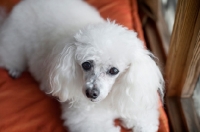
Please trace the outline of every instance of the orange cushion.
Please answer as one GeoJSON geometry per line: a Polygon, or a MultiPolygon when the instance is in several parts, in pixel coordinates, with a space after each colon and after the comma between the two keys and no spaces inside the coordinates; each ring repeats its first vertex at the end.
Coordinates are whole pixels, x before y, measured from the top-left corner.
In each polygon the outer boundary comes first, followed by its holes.
{"type": "Polygon", "coordinates": [[[65,131],[63,126],[62,125],[62,120],[60,119],[60,115],[61,113],[59,103],[39,90],[38,85],[31,77],[29,73],[23,73],[23,75],[18,79],[14,79],[10,78],[6,71],[2,69],[0,69],[0,123],[0,132],[31,132],[29,131],[38,132],[49,132],[53,131],[58,132],[63,132],[65,131]]]}
{"type": "MultiPolygon", "coordinates": [[[[26,72],[22,74],[22,76],[18,79],[14,79],[10,78],[5,70],[0,69],[0,125],[0,131],[5,132],[14,132],[12,131],[21,132],[25,132],[29,131],[38,132],[49,132],[53,131],[58,132],[62,132],[66,131],[62,124],[64,122],[60,118],[61,110],[58,102],[40,91],[38,85],[30,75],[30,74],[26,72]]],[[[136,31],[141,39],[144,40],[142,29],[140,21],[137,10],[137,1],[135,0],[87,0],[87,2],[96,7],[104,18],[108,18],[112,20],[116,20],[116,22],[136,31]]],[[[167,118],[165,112],[161,106],[160,108],[160,123],[159,132],[167,132],[169,131],[167,118]]],[[[20,0],[1,0],[0,5],[6,7],[8,12],[12,9],[12,6],[16,4],[20,0]]],[[[127,130],[123,129],[122,132],[128,132],[127,130]]]]}

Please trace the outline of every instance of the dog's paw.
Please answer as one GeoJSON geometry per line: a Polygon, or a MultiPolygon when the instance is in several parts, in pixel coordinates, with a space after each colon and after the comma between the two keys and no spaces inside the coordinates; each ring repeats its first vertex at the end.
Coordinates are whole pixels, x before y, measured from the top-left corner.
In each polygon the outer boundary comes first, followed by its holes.
{"type": "Polygon", "coordinates": [[[132,121],[128,120],[124,120],[126,119],[122,120],[120,121],[122,122],[120,122],[123,127],[127,129],[132,129],[134,126],[132,121]]]}
{"type": "Polygon", "coordinates": [[[121,131],[121,127],[119,126],[115,126],[115,129],[114,127],[113,132],[120,132],[121,131]]]}
{"type": "Polygon", "coordinates": [[[21,75],[21,71],[15,69],[12,69],[8,70],[9,75],[13,78],[14,78],[14,79],[19,77],[21,75]]]}

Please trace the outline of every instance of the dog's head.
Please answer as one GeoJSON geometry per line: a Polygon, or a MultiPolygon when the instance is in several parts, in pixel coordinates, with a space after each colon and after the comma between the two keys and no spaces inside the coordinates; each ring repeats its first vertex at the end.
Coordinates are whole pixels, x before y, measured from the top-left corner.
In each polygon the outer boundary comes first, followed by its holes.
{"type": "MultiPolygon", "coordinates": [[[[71,94],[72,98],[78,98],[83,97],[80,93],[93,102],[98,102],[106,98],[111,91],[115,96],[122,94],[129,89],[135,89],[128,91],[130,92],[125,94],[131,94],[131,92],[146,91],[144,92],[152,91],[156,94],[157,89],[163,89],[159,81],[162,81],[162,77],[158,68],[153,60],[152,61],[151,55],[144,47],[142,41],[139,40],[136,33],[125,28],[121,26],[111,22],[107,22],[102,24],[97,24],[88,26],[81,30],[75,36],[75,42],[71,47],[67,49],[64,55],[62,64],[58,64],[66,70],[67,71],[62,71],[63,75],[66,72],[65,76],[66,82],[68,79],[68,83],[63,83],[66,85],[59,89],[55,95],[57,95],[62,99],[68,99],[64,97],[71,94]],[[63,64],[65,66],[61,66],[63,64]]],[[[55,79],[59,80],[59,76],[55,79]]]]}

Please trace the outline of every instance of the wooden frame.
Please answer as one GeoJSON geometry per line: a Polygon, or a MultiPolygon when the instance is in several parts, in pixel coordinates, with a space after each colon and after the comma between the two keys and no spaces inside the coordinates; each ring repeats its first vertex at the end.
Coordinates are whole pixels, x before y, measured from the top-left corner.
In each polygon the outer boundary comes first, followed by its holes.
{"type": "Polygon", "coordinates": [[[149,0],[139,0],[141,15],[144,31],[145,37],[147,44],[151,50],[159,59],[159,65],[163,71],[163,75],[165,76],[166,88],[166,97],[165,99],[167,111],[171,128],[171,131],[178,132],[189,132],[200,131],[200,123],[198,122],[197,115],[192,97],[197,80],[200,73],[200,0],[178,0],[178,2],[173,32],[171,37],[170,46],[169,45],[168,37],[167,32],[165,27],[166,25],[163,19],[161,12],[159,0],[147,1],[149,0]]]}
{"type": "Polygon", "coordinates": [[[200,125],[198,121],[197,116],[192,97],[198,78],[200,74],[200,0],[179,0],[178,3],[174,27],[171,39],[168,58],[167,57],[166,70],[166,87],[167,91],[166,95],[167,95],[166,99],[167,109],[172,131],[179,132],[181,131],[188,132],[200,131],[200,125]]]}
{"type": "Polygon", "coordinates": [[[174,27],[171,40],[170,45],[169,53],[166,66],[166,72],[167,92],[167,96],[192,97],[190,96],[192,95],[200,70],[199,64],[200,56],[200,41],[199,37],[200,23],[200,1],[198,0],[179,0],[178,3],[177,10],[174,27]]]}

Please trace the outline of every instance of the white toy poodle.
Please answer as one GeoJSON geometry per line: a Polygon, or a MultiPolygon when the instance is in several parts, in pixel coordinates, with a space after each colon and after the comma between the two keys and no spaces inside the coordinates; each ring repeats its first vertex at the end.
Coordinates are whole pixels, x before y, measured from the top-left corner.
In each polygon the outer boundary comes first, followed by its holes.
{"type": "Polygon", "coordinates": [[[124,27],[108,20],[106,21],[102,18],[96,10],[85,2],[80,0],[24,0],[14,7],[10,15],[3,21],[0,31],[0,66],[6,68],[12,78],[17,78],[27,68],[32,75],[40,84],[40,88],[46,92],[59,98],[62,106],[62,117],[64,120],[64,125],[69,128],[70,132],[120,132],[120,128],[114,125],[114,119],[120,119],[123,126],[135,132],[157,132],[159,123],[159,102],[158,90],[163,96],[163,79],[160,71],[153,59],[153,55],[149,51],[144,48],[142,41],[137,38],[137,34],[133,31],[131,31],[124,27]]]}

